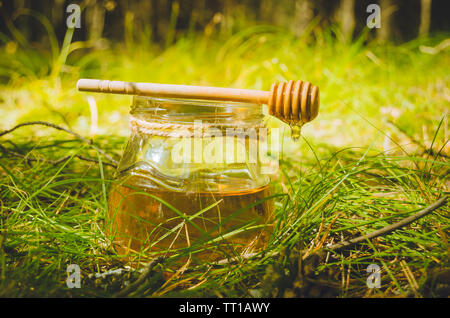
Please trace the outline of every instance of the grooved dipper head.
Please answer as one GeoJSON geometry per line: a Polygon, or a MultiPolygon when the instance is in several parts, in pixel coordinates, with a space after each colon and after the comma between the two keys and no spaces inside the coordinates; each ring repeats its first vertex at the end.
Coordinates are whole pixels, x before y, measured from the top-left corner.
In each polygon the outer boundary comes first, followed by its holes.
{"type": "Polygon", "coordinates": [[[269,114],[273,115],[286,122],[292,123],[299,122],[305,123],[310,121],[317,117],[319,108],[319,90],[317,86],[312,85],[308,82],[299,81],[291,81],[286,82],[274,83],[271,88],[268,103],[269,114]]]}

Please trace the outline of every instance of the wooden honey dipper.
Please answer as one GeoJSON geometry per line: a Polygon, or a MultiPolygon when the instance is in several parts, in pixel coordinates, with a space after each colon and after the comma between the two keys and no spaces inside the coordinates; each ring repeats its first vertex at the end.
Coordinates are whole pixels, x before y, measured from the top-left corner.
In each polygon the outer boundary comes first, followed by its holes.
{"type": "Polygon", "coordinates": [[[274,83],[269,91],[213,87],[182,85],[147,83],[138,83],[119,81],[100,80],[90,79],[80,79],[77,83],[77,88],[81,91],[125,94],[145,96],[176,98],[185,98],[211,100],[217,100],[241,102],[248,102],[268,105],[269,114],[274,116],[290,124],[303,124],[312,120],[317,116],[319,107],[319,90],[317,86],[312,85],[308,82],[299,81],[291,81],[278,83],[274,83]]]}

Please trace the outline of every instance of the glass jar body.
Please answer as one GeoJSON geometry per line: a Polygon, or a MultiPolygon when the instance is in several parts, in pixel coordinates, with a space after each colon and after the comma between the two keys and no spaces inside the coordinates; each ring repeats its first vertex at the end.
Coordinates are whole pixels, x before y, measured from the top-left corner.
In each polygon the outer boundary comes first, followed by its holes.
{"type": "Polygon", "coordinates": [[[264,131],[263,116],[260,105],[135,97],[132,106],[131,134],[118,168],[116,179],[109,194],[108,207],[111,234],[118,253],[142,252],[149,256],[164,255],[178,255],[201,261],[212,261],[244,253],[255,252],[265,246],[271,233],[273,205],[270,195],[270,177],[264,169],[267,165],[265,148],[261,146],[267,135],[264,131]]]}

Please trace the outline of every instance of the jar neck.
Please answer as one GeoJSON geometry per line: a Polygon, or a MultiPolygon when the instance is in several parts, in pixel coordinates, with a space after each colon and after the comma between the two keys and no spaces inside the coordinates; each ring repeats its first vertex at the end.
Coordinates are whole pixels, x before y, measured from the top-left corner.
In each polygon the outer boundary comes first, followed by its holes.
{"type": "Polygon", "coordinates": [[[249,127],[261,125],[264,118],[261,104],[229,102],[219,101],[161,98],[134,96],[130,114],[134,117],[140,120],[163,123],[186,124],[192,124],[199,121],[206,124],[230,126],[236,126],[240,125],[249,127]]]}

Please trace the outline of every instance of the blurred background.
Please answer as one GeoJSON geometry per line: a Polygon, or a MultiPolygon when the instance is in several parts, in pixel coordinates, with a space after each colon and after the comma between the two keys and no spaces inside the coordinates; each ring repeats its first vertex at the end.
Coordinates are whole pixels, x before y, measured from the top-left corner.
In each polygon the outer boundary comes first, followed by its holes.
{"type": "Polygon", "coordinates": [[[321,0],[317,1],[307,0],[247,0],[243,1],[231,0],[193,0],[185,1],[163,0],[134,1],[130,0],[95,0],[81,1],[49,0],[34,1],[28,0],[11,0],[2,2],[4,18],[1,22],[2,32],[8,33],[8,17],[15,22],[16,26],[29,41],[48,45],[48,33],[37,18],[24,13],[30,9],[47,18],[51,24],[58,39],[62,40],[65,34],[67,13],[65,9],[71,4],[78,4],[85,9],[82,14],[83,27],[74,35],[74,40],[92,40],[125,41],[134,29],[146,37],[140,40],[156,42],[164,45],[189,32],[202,31],[206,32],[219,31],[221,35],[229,35],[249,25],[260,23],[279,26],[298,36],[305,32],[313,19],[319,19],[316,23],[322,28],[339,25],[344,38],[351,39],[366,27],[366,21],[369,14],[366,10],[370,4],[377,4],[384,8],[383,27],[371,35],[382,40],[394,39],[404,41],[436,31],[449,30],[448,7],[447,1],[437,0],[358,0],[321,0]]]}
{"type": "MultiPolygon", "coordinates": [[[[0,2],[2,18],[0,22],[0,128],[5,129],[21,121],[40,118],[63,124],[83,134],[109,134],[126,135],[128,131],[127,115],[131,97],[80,93],[75,90],[76,79],[86,77],[119,80],[223,86],[269,90],[271,82],[293,79],[310,81],[320,87],[322,104],[318,119],[303,128],[304,135],[336,147],[374,143],[386,150],[393,146],[392,141],[407,135],[429,145],[438,123],[443,117],[445,122],[438,139],[443,144],[447,138],[447,126],[449,63],[448,55],[450,22],[446,0],[387,0],[371,1],[339,0],[331,1],[293,0],[263,1],[207,0],[176,1],[160,0],[141,1],[121,0],[51,1],[9,0],[0,2]],[[80,7],[80,18],[75,28],[67,28],[73,19],[73,3],[80,7]],[[373,3],[379,7],[378,27],[369,26],[374,16],[373,3]]],[[[272,125],[284,125],[273,119],[272,125]]]]}

